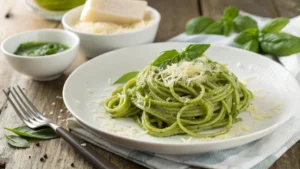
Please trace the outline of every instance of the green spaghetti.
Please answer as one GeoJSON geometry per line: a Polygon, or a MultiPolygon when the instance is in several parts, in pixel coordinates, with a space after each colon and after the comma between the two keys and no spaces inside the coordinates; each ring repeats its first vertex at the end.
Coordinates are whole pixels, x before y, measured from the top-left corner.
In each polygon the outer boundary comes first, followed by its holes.
{"type": "Polygon", "coordinates": [[[201,138],[206,137],[212,137],[227,133],[233,124],[242,120],[237,114],[248,108],[250,101],[253,97],[252,93],[243,84],[239,82],[237,77],[226,68],[226,66],[216,62],[203,55],[209,46],[205,44],[191,45],[179,52],[175,50],[165,51],[152,63],[136,76],[127,81],[124,85],[112,92],[112,96],[106,100],[105,105],[106,110],[110,113],[113,118],[126,117],[131,117],[145,130],[151,135],[159,137],[164,137],[181,134],[188,134],[188,135],[201,138]]]}

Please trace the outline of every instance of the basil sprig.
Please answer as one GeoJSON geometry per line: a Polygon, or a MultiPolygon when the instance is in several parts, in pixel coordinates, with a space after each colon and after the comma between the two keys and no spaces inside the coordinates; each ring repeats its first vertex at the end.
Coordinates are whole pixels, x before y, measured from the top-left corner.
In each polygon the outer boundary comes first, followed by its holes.
{"type": "MultiPolygon", "coordinates": [[[[190,61],[202,56],[202,55],[210,46],[210,44],[192,44],[188,46],[185,49],[180,52],[179,52],[176,50],[170,50],[164,51],[149,65],[163,68],[174,63],[177,63],[181,61],[182,60],[190,61]]],[[[131,79],[137,76],[139,72],[128,72],[120,77],[119,79],[114,82],[114,84],[122,84],[127,82],[131,79]]]]}
{"type": "Polygon", "coordinates": [[[223,31],[223,35],[228,36],[231,32],[233,29],[234,24],[234,20],[239,14],[239,10],[237,8],[231,7],[227,7],[226,9],[225,7],[223,14],[221,22],[222,23],[223,31]]]}
{"type": "Polygon", "coordinates": [[[5,137],[8,143],[13,146],[16,147],[21,147],[26,148],[24,147],[29,147],[29,144],[27,139],[33,138],[34,139],[52,139],[58,137],[58,136],[55,132],[55,131],[48,127],[47,128],[33,129],[30,128],[26,126],[20,126],[22,127],[11,128],[7,128],[5,127],[3,128],[14,133],[18,135],[5,135],[5,137]]]}
{"type": "Polygon", "coordinates": [[[216,34],[228,36],[234,29],[236,32],[240,32],[248,28],[257,28],[257,22],[251,18],[247,16],[245,16],[239,15],[239,10],[236,8],[229,6],[224,9],[221,21],[214,21],[213,19],[206,17],[202,16],[195,18],[192,19],[187,22],[185,29],[186,34],[190,35],[203,33],[206,34],[216,34]]]}
{"type": "Polygon", "coordinates": [[[210,46],[210,44],[192,44],[187,47],[181,52],[179,52],[175,50],[170,50],[162,52],[161,54],[155,61],[150,64],[153,66],[162,67],[166,67],[167,65],[171,65],[171,64],[180,62],[182,60],[190,61],[197,58],[202,56],[202,55],[210,46]]]}
{"type": "Polygon", "coordinates": [[[296,53],[300,52],[300,38],[289,34],[280,32],[289,22],[289,18],[276,18],[267,23],[260,31],[256,28],[250,28],[245,30],[240,33],[235,37],[234,42],[239,45],[243,49],[259,53],[264,53],[269,54],[275,56],[287,56],[296,53]]]}

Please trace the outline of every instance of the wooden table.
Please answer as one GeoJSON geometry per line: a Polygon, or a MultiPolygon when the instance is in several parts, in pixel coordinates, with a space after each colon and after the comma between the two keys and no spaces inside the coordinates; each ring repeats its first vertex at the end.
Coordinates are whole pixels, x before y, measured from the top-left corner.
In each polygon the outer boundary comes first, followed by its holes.
{"type": "MultiPolygon", "coordinates": [[[[184,31],[185,23],[191,18],[201,15],[209,16],[216,19],[219,19],[224,8],[229,5],[237,7],[247,12],[266,17],[277,17],[281,16],[292,17],[300,14],[300,0],[198,0],[149,0],[149,5],[155,8],[161,13],[162,19],[156,39],[156,41],[165,41],[174,36],[184,31]]],[[[65,142],[61,139],[56,139],[48,141],[40,141],[40,148],[32,143],[30,148],[24,149],[15,149],[7,145],[4,135],[7,132],[2,129],[3,126],[10,127],[14,127],[22,125],[22,123],[6,100],[3,94],[0,94],[0,122],[1,126],[0,133],[0,168],[15,169],[50,169],[48,168],[63,169],[72,168],[70,163],[74,163],[76,168],[85,169],[89,169],[93,167],[85,161],[65,142]],[[48,159],[44,162],[40,162],[40,159],[44,154],[48,154],[48,159]]],[[[71,68],[67,70],[63,76],[56,80],[48,82],[36,82],[14,71],[8,64],[1,52],[0,63],[0,89],[5,89],[11,86],[19,85],[25,89],[27,93],[39,110],[46,113],[46,116],[52,119],[60,125],[65,126],[65,119],[70,116],[66,111],[63,101],[55,96],[62,96],[62,87],[67,77],[72,71],[86,60],[85,56],[79,54],[71,68]],[[63,113],[60,113],[60,109],[64,109],[63,113]],[[53,101],[56,105],[52,105],[53,101]]],[[[16,33],[28,30],[47,28],[63,28],[60,22],[45,20],[26,9],[24,2],[20,0],[0,0],[0,41],[7,37],[16,33]]],[[[272,165],[272,169],[279,169],[286,168],[295,169],[300,168],[300,142],[298,142],[280,158],[277,162],[272,165]]],[[[135,169],[144,168],[134,163],[99,148],[97,148],[102,157],[109,160],[119,168],[124,169],[135,169]]]]}

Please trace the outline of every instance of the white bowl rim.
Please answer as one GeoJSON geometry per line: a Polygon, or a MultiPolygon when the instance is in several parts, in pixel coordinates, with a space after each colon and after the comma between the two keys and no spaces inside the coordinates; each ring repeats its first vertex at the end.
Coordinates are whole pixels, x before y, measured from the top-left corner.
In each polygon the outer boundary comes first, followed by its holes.
{"type": "MultiPolygon", "coordinates": [[[[117,51],[118,52],[129,49],[130,48],[132,49],[137,47],[150,45],[157,44],[157,45],[162,44],[168,43],[171,44],[176,44],[180,43],[185,44],[192,44],[189,42],[158,42],[160,43],[156,43],[144,44],[135,46],[127,47],[111,51],[97,56],[81,65],[74,70],[68,77],[64,84],[63,90],[62,92],[63,96],[63,100],[67,108],[78,121],[84,125],[95,131],[117,138],[117,137],[123,140],[130,141],[135,143],[148,144],[158,145],[175,146],[183,147],[188,146],[192,146],[207,145],[207,146],[230,141],[238,141],[244,139],[250,139],[255,136],[258,136],[269,131],[273,131],[291,118],[296,112],[295,112],[289,116],[270,126],[258,131],[257,132],[245,135],[227,139],[223,140],[217,140],[202,142],[186,144],[174,143],[162,143],[148,142],[143,140],[139,140],[131,138],[125,137],[121,137],[115,134],[113,134],[103,130],[100,130],[94,127],[89,125],[86,120],[84,120],[76,114],[66,100],[66,89],[67,85],[69,85],[71,77],[78,71],[82,68],[87,66],[91,61],[92,63],[94,58],[95,59],[102,55],[105,55],[113,53],[117,51]]],[[[224,48],[241,52],[246,53],[252,53],[255,55],[259,55],[261,54],[259,54],[241,49],[228,46],[213,44],[213,46],[224,48]]],[[[297,83],[296,79],[290,74],[278,63],[266,57],[262,56],[261,57],[261,59],[269,61],[283,69],[283,71],[286,71],[289,77],[292,78],[295,83],[297,83]]],[[[298,90],[299,92],[299,87],[298,90]]]]}
{"type": "Polygon", "coordinates": [[[154,13],[153,23],[151,23],[142,28],[135,30],[127,32],[118,33],[108,34],[104,34],[90,33],[78,30],[78,29],[72,27],[71,25],[67,24],[66,19],[68,15],[74,11],[78,10],[84,6],[82,5],[80,6],[79,6],[70,10],[64,14],[61,21],[62,21],[63,26],[67,28],[67,30],[69,30],[79,34],[87,35],[107,37],[116,36],[124,35],[128,35],[144,31],[148,29],[149,29],[157,24],[159,24],[160,20],[161,20],[161,16],[159,12],[155,9],[149,6],[147,6],[147,10],[149,10],[153,15],[154,13]]]}
{"type": "MultiPolygon", "coordinates": [[[[75,49],[79,46],[80,41],[78,35],[77,35],[74,33],[69,31],[58,29],[53,29],[49,28],[51,29],[46,29],[32,30],[21,32],[8,37],[6,39],[5,38],[1,44],[1,49],[4,54],[10,57],[22,58],[27,59],[41,59],[53,57],[64,55],[65,53],[75,49]],[[71,47],[64,51],[54,54],[42,56],[36,56],[34,57],[17,55],[13,53],[7,51],[4,46],[5,43],[12,38],[19,36],[23,34],[31,33],[32,32],[59,32],[64,33],[69,35],[67,36],[70,36],[75,39],[75,44],[71,47]]],[[[19,43],[18,45],[20,45],[19,43]]]]}

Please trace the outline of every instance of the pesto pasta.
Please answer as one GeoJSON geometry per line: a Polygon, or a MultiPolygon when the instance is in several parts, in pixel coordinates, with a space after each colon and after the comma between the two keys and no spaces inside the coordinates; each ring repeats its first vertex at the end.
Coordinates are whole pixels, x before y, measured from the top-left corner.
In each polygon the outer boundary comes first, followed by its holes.
{"type": "Polygon", "coordinates": [[[181,134],[186,134],[199,138],[208,137],[212,137],[227,133],[233,124],[242,120],[237,114],[248,108],[250,101],[253,97],[252,93],[243,84],[239,82],[237,77],[226,68],[226,66],[216,62],[203,55],[204,51],[210,46],[205,44],[198,44],[196,45],[191,45],[179,52],[172,50],[163,52],[154,62],[150,64],[142,71],[137,74],[137,76],[130,79],[121,87],[112,92],[112,96],[106,100],[105,105],[106,110],[110,113],[112,118],[131,117],[145,130],[151,135],[159,137],[164,137],[181,134]]]}

